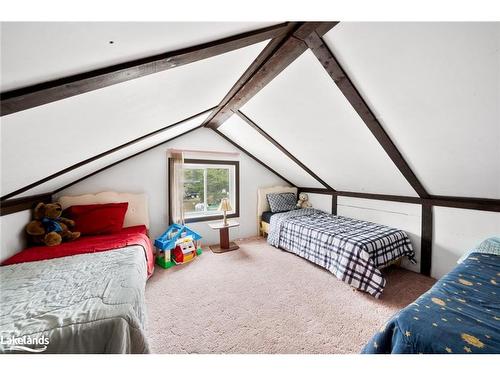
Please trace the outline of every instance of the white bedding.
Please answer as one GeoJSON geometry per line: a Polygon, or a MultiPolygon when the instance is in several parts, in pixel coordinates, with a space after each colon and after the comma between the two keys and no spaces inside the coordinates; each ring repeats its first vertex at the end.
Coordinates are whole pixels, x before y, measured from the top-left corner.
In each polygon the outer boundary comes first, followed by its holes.
{"type": "Polygon", "coordinates": [[[146,319],[144,294],[147,275],[146,255],[142,246],[134,245],[120,249],[0,267],[1,292],[0,297],[0,334],[4,343],[0,343],[0,352],[13,352],[5,342],[12,337],[29,339],[44,337],[49,338],[45,353],[148,353],[149,349],[145,335],[144,327],[146,319]]]}

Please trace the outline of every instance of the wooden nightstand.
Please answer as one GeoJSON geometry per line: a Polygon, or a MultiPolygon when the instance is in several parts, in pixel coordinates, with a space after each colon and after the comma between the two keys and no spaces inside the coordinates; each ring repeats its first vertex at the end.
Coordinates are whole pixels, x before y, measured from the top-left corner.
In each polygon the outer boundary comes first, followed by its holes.
{"type": "Polygon", "coordinates": [[[240,247],[235,243],[229,241],[229,228],[233,227],[237,227],[240,225],[237,221],[228,220],[228,224],[226,226],[221,222],[211,223],[207,224],[213,229],[219,229],[220,235],[220,245],[213,245],[209,246],[213,253],[221,253],[238,249],[240,247]]]}

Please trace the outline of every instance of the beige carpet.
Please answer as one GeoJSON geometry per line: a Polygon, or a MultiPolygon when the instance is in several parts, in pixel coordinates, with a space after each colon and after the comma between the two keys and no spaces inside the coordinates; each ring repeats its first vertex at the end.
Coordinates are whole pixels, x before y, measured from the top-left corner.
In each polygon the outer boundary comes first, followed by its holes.
{"type": "Polygon", "coordinates": [[[429,289],[435,280],[403,269],[393,268],[386,271],[388,284],[381,299],[377,300],[367,294],[356,291],[337,279],[330,273],[297,256],[271,247],[262,238],[241,242],[239,250],[223,254],[215,254],[208,250],[191,263],[165,270],[158,267],[146,286],[146,296],[149,320],[148,333],[152,351],[156,353],[358,353],[371,336],[390,316],[429,289]]]}

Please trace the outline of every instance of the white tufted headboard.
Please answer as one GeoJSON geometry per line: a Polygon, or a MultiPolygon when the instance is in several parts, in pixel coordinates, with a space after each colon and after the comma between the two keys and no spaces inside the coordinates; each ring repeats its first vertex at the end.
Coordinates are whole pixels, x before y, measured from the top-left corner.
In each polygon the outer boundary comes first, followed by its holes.
{"type": "Polygon", "coordinates": [[[129,227],[139,225],[145,225],[149,230],[149,223],[148,202],[146,194],[119,193],[117,192],[103,192],[95,194],[88,194],[76,196],[62,196],[57,200],[62,206],[63,210],[70,206],[77,205],[102,204],[111,203],[129,202],[128,208],[124,220],[123,227],[129,227]]]}
{"type": "Polygon", "coordinates": [[[296,187],[280,186],[273,186],[275,187],[261,188],[258,189],[257,210],[257,216],[258,228],[260,228],[260,224],[261,218],[262,213],[270,210],[269,203],[268,203],[266,195],[270,193],[277,193],[292,192],[297,194],[298,190],[296,187]]]}

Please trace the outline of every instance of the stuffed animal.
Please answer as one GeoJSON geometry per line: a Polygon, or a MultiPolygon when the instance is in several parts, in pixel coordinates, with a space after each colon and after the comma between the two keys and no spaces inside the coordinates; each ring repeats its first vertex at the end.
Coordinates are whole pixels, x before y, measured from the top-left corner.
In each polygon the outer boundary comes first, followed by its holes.
{"type": "Polygon", "coordinates": [[[308,195],[305,193],[300,193],[299,195],[299,199],[296,206],[298,208],[307,208],[312,207],[308,200],[308,195]]]}
{"type": "Polygon", "coordinates": [[[48,246],[53,246],[58,245],[64,240],[69,241],[74,240],[80,237],[80,232],[71,232],[67,227],[74,227],[74,221],[60,216],[62,212],[62,206],[58,203],[48,203],[50,204],[39,203],[34,210],[34,220],[27,224],[26,231],[29,236],[31,243],[38,244],[44,244],[48,246]]]}

